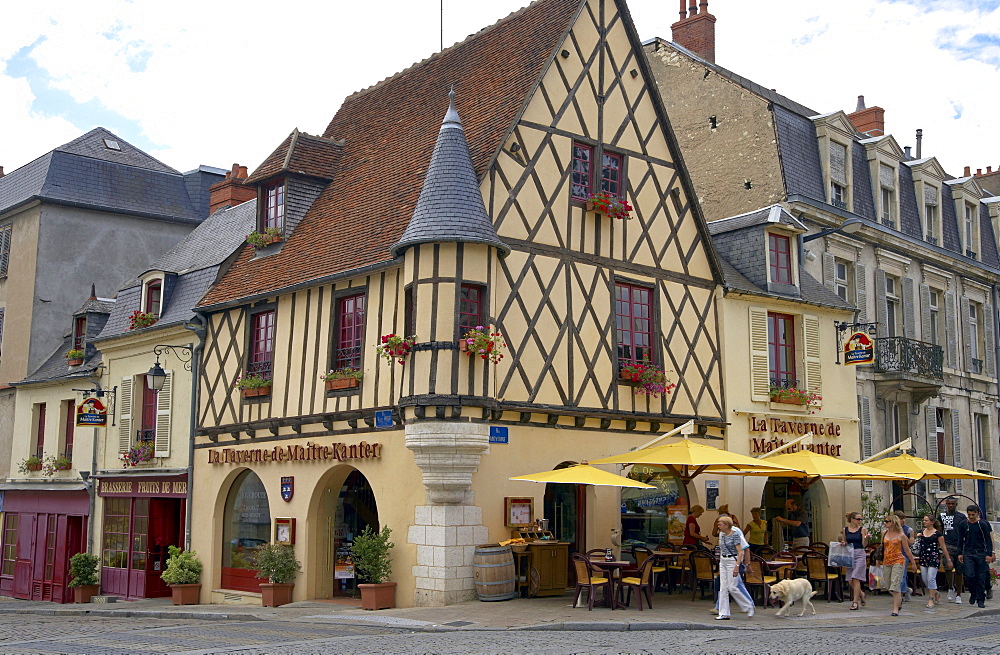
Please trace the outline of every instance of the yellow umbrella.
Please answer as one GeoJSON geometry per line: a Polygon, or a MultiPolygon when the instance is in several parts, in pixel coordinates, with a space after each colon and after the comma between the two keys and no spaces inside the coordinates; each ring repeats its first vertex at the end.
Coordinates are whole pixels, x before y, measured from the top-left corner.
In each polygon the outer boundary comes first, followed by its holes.
{"type": "Polygon", "coordinates": [[[699,474],[709,471],[713,474],[744,474],[755,471],[760,475],[789,475],[802,471],[777,463],[756,459],[703,444],[685,438],[680,441],[594,460],[597,464],[641,464],[662,466],[671,470],[686,484],[699,474]]]}
{"type": "MultiPolygon", "coordinates": [[[[913,481],[911,477],[881,470],[804,449],[793,453],[784,453],[764,458],[762,461],[772,465],[779,464],[798,471],[787,474],[789,477],[796,477],[803,486],[807,486],[819,479],[872,480],[913,481]]],[[[748,471],[747,475],[759,475],[761,474],[748,471]]]]}
{"type": "Polygon", "coordinates": [[[590,466],[585,459],[581,464],[559,469],[546,471],[539,473],[512,477],[508,479],[536,482],[572,484],[583,484],[595,486],[605,486],[647,488],[655,488],[654,486],[590,466]]]}
{"type": "Polygon", "coordinates": [[[994,476],[952,466],[905,454],[899,456],[872,461],[867,466],[878,469],[882,471],[904,476],[909,479],[900,483],[905,489],[910,489],[918,480],[931,479],[956,479],[995,480],[1000,479],[994,476]]]}

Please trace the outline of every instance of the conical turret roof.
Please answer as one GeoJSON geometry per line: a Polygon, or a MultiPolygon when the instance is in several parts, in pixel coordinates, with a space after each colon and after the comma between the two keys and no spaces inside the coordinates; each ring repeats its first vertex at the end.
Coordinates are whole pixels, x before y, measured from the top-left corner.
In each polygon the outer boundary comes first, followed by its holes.
{"type": "Polygon", "coordinates": [[[483,243],[499,249],[504,256],[511,250],[499,238],[485,207],[460,118],[454,104],[455,93],[453,88],[449,93],[450,104],[441,126],[419,198],[410,221],[399,241],[392,248],[393,255],[398,256],[408,247],[421,243],[436,242],[454,242],[483,243]]]}

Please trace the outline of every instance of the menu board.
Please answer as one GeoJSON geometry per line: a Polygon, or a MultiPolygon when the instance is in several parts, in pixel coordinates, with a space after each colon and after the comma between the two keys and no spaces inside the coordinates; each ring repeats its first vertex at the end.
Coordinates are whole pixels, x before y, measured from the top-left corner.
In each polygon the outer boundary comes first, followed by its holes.
{"type": "Polygon", "coordinates": [[[335,561],[335,579],[351,579],[355,578],[354,569],[351,552],[352,542],[346,542],[336,550],[335,561]]]}

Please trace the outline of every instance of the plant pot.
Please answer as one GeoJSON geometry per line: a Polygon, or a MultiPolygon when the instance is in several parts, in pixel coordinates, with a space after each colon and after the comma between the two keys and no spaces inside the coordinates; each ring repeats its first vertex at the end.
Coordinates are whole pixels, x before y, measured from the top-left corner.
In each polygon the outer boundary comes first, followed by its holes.
{"type": "Polygon", "coordinates": [[[771,395],[771,401],[778,403],[796,405],[804,405],[808,404],[808,400],[802,396],[784,393],[776,393],[771,395]]]}
{"type": "Polygon", "coordinates": [[[86,603],[90,603],[92,597],[98,595],[99,591],[99,585],[81,585],[83,586],[74,587],[74,602],[78,604],[86,603]]]}
{"type": "Polygon", "coordinates": [[[83,364],[84,360],[81,358],[69,358],[66,363],[70,366],[78,366],[83,364]]]}
{"type": "Polygon", "coordinates": [[[36,463],[29,463],[24,466],[30,471],[40,471],[42,468],[42,462],[36,463]]]}
{"type": "Polygon", "coordinates": [[[359,386],[359,380],[352,377],[325,381],[325,387],[327,391],[332,391],[356,388],[359,386]]]}
{"type": "Polygon", "coordinates": [[[586,212],[594,212],[602,215],[605,213],[604,208],[593,201],[586,201],[586,212]]]}
{"type": "Polygon", "coordinates": [[[266,386],[241,389],[241,394],[243,398],[248,398],[262,396],[267,396],[271,395],[271,385],[266,386]]]}
{"type": "Polygon", "coordinates": [[[379,584],[359,584],[357,585],[361,592],[362,605],[362,609],[368,610],[391,609],[395,607],[395,591],[397,583],[393,582],[388,582],[379,584]]]}
{"type": "Polygon", "coordinates": [[[459,339],[458,344],[458,350],[461,352],[467,352],[469,345],[467,339],[459,339]]]}
{"type": "Polygon", "coordinates": [[[169,585],[172,592],[172,600],[174,605],[197,605],[200,601],[201,583],[194,583],[192,584],[183,584],[169,585]]]}
{"type": "Polygon", "coordinates": [[[294,587],[294,583],[260,583],[262,606],[267,607],[276,607],[287,604],[292,603],[292,592],[294,587]]]}

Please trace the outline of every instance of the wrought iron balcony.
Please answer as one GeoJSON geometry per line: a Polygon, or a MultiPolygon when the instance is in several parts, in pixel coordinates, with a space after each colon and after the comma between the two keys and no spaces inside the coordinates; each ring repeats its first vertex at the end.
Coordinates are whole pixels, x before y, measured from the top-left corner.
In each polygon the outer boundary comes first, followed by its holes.
{"type": "Polygon", "coordinates": [[[144,430],[136,430],[136,443],[145,442],[153,442],[155,439],[155,429],[148,429],[144,430]]]}
{"type": "Polygon", "coordinates": [[[938,380],[943,380],[943,349],[939,346],[902,337],[875,338],[876,355],[875,360],[875,370],[879,373],[892,373],[938,380]]]}

